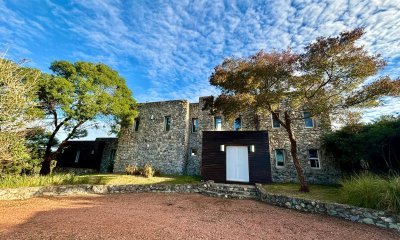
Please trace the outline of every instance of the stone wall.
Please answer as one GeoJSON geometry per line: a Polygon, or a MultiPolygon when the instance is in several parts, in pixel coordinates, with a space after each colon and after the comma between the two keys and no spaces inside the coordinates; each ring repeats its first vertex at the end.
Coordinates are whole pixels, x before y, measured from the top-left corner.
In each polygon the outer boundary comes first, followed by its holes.
{"type": "Polygon", "coordinates": [[[154,167],[164,174],[184,174],[187,163],[187,150],[188,140],[187,129],[189,129],[189,103],[185,100],[179,100],[175,101],[171,101],[144,103],[139,105],[139,116],[140,122],[138,132],[131,128],[122,130],[118,146],[117,154],[114,167],[114,172],[124,172],[126,167],[130,164],[139,166],[143,166],[147,163],[154,167]],[[164,116],[171,116],[171,129],[166,131],[164,125],[164,116]]]}
{"type": "Polygon", "coordinates": [[[201,129],[200,125],[199,127],[199,131],[195,132],[192,131],[192,119],[196,117],[199,121],[200,124],[199,113],[199,104],[197,103],[190,103],[189,114],[189,120],[190,122],[188,131],[189,135],[188,152],[188,161],[187,165],[186,174],[191,175],[200,175],[201,163],[201,129]],[[196,155],[191,152],[196,151],[198,151],[196,155]]]}
{"type": "MultiPolygon", "coordinates": [[[[293,121],[293,129],[298,145],[298,154],[308,182],[316,184],[332,184],[337,183],[341,175],[338,167],[334,163],[332,158],[326,155],[321,145],[322,144],[321,139],[324,133],[328,131],[329,126],[323,127],[319,119],[314,119],[314,128],[306,128],[304,122],[302,119],[302,112],[296,112],[293,118],[296,118],[300,120],[293,121]],[[320,168],[316,169],[311,167],[308,157],[308,149],[318,149],[319,155],[320,168]]],[[[271,167],[273,182],[298,182],[296,170],[290,152],[290,143],[288,139],[288,135],[286,131],[283,127],[277,128],[272,128],[272,117],[269,113],[260,117],[260,128],[269,132],[269,141],[271,161],[271,167]],[[276,166],[275,149],[284,149],[285,153],[285,165],[281,167],[276,166]]]]}
{"type": "Polygon", "coordinates": [[[169,193],[173,192],[180,193],[196,193],[201,192],[203,187],[202,184],[167,184],[145,185],[95,185],[84,184],[80,185],[72,185],[50,186],[34,187],[18,188],[0,189],[0,200],[20,200],[43,196],[75,196],[93,194],[124,193],[154,192],[165,192],[169,193]]]}
{"type": "Polygon", "coordinates": [[[100,172],[103,173],[108,173],[113,172],[113,169],[115,160],[115,156],[118,143],[118,138],[97,138],[96,141],[101,141],[105,143],[105,145],[103,150],[101,162],[100,167],[100,172]],[[114,154],[114,156],[113,157],[110,155],[114,154]]]}
{"type": "Polygon", "coordinates": [[[330,203],[317,201],[298,198],[275,194],[269,193],[260,184],[256,184],[256,188],[258,192],[260,201],[270,204],[305,212],[324,214],[349,220],[355,222],[363,223],[377,226],[377,227],[393,229],[400,231],[400,216],[388,212],[371,209],[363,208],[347,205],[334,203],[330,203]]]}

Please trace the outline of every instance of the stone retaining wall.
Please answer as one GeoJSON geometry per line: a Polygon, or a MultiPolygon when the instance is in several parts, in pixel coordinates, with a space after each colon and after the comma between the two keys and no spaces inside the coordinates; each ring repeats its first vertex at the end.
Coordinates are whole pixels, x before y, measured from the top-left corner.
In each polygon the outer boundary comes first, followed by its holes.
{"type": "Polygon", "coordinates": [[[20,200],[43,196],[67,196],[78,195],[97,194],[120,193],[156,192],[165,192],[188,193],[197,193],[202,191],[203,184],[167,184],[145,185],[95,185],[84,184],[80,185],[70,185],[52,186],[34,187],[18,188],[0,189],[0,200],[20,200]]]}
{"type": "Polygon", "coordinates": [[[400,216],[382,211],[334,203],[329,203],[304,199],[269,193],[265,190],[261,184],[256,184],[256,188],[258,192],[260,201],[271,204],[300,211],[324,214],[349,220],[355,222],[363,223],[377,226],[377,227],[393,229],[400,231],[400,216]]]}

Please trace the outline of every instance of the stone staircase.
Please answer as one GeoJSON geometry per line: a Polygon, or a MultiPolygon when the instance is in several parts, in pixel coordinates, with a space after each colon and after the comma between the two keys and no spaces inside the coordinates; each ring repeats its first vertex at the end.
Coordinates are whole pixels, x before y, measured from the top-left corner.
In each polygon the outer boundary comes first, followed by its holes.
{"type": "Polygon", "coordinates": [[[258,196],[257,191],[254,185],[229,184],[216,183],[212,182],[208,181],[210,182],[206,182],[203,186],[203,190],[201,192],[202,194],[207,196],[224,198],[241,199],[258,199],[258,196]]]}

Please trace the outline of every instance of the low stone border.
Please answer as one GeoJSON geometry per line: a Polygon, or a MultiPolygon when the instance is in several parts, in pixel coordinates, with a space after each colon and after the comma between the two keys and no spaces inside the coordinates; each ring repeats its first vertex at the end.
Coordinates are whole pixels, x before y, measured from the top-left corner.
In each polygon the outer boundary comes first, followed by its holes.
{"type": "Polygon", "coordinates": [[[166,192],[189,193],[197,193],[202,191],[202,184],[167,184],[145,185],[95,185],[84,184],[80,185],[68,185],[52,186],[32,187],[18,188],[0,189],[0,200],[20,200],[43,196],[65,196],[78,195],[97,194],[120,193],[152,192],[166,192]]]}
{"type": "MultiPolygon", "coordinates": [[[[220,189],[219,185],[211,182],[206,183],[192,184],[166,184],[144,185],[70,185],[34,187],[18,188],[0,189],[0,200],[19,200],[42,196],[65,196],[95,194],[124,193],[155,192],[194,193],[201,193],[206,195],[211,190],[220,189]]],[[[348,205],[309,200],[276,194],[268,193],[260,183],[255,186],[257,194],[253,199],[270,204],[305,212],[318,213],[346,219],[355,222],[363,223],[377,226],[382,228],[395,229],[400,232],[400,216],[383,211],[356,207],[348,205]]],[[[233,194],[232,197],[237,198],[232,192],[226,191],[223,196],[233,194]]],[[[245,191],[251,192],[251,188],[245,191]]]]}
{"type": "Polygon", "coordinates": [[[377,226],[377,227],[393,229],[400,231],[400,216],[382,211],[358,207],[342,204],[323,202],[304,199],[282,195],[269,193],[265,190],[261,184],[255,184],[259,195],[259,200],[266,203],[297,210],[305,212],[319,213],[346,219],[355,222],[363,223],[377,226]]]}

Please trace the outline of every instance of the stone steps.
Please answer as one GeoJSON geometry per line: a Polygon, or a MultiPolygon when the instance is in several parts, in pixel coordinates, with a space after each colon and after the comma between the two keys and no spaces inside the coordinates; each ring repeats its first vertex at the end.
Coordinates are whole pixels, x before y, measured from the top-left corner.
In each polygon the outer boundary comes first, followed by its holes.
{"type": "Polygon", "coordinates": [[[257,199],[258,195],[255,186],[249,185],[230,184],[210,183],[206,183],[202,192],[203,196],[204,195],[215,197],[225,198],[240,199],[257,199]]]}

